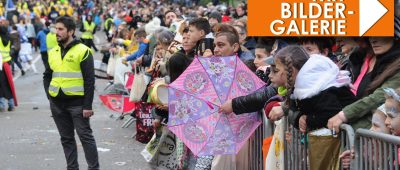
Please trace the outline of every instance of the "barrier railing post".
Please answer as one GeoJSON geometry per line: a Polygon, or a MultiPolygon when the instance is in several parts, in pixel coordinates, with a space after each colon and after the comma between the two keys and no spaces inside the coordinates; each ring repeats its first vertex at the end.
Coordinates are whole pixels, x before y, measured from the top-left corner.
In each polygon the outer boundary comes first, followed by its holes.
{"type": "MultiPolygon", "coordinates": [[[[354,140],[355,136],[353,128],[350,125],[346,124],[342,124],[340,127],[341,132],[340,133],[341,143],[340,141],[341,145],[340,151],[342,152],[346,150],[351,150],[355,149],[354,146],[354,140]]],[[[351,161],[350,169],[355,169],[356,162],[355,161],[351,161]]],[[[343,169],[341,161],[340,162],[340,169],[343,169]]]]}
{"type": "Polygon", "coordinates": [[[355,148],[356,152],[356,161],[357,167],[354,169],[385,169],[383,170],[391,169],[389,170],[395,169],[399,169],[400,164],[399,160],[398,151],[399,153],[398,147],[400,144],[400,137],[371,131],[366,129],[358,129],[356,132],[355,148]]]}
{"type": "Polygon", "coordinates": [[[285,153],[284,160],[285,170],[307,170],[308,168],[308,152],[306,138],[306,133],[305,135],[288,123],[287,119],[285,118],[286,122],[285,127],[285,132],[284,130],[285,135],[284,146],[284,155],[285,153]],[[286,133],[288,130],[291,134],[291,140],[287,141],[286,137],[286,133]]]}

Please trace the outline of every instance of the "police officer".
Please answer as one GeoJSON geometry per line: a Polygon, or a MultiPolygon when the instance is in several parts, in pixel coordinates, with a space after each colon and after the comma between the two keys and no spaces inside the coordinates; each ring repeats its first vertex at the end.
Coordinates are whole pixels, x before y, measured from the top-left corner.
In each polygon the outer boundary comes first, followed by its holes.
{"type": "Polygon", "coordinates": [[[74,135],[74,130],[76,130],[82,144],[89,169],[99,169],[98,154],[95,140],[92,134],[92,130],[89,123],[89,118],[93,115],[92,106],[94,91],[94,71],[92,50],[78,40],[73,38],[75,30],[75,23],[71,17],[64,16],[56,19],[56,33],[58,45],[48,52],[49,56],[49,67],[44,74],[44,84],[50,103],[51,112],[61,138],[61,142],[64,150],[68,169],[79,169],[77,157],[77,147],[74,135]]]}
{"type": "Polygon", "coordinates": [[[95,51],[98,51],[94,44],[93,39],[94,38],[93,34],[94,34],[96,29],[96,25],[93,21],[92,15],[88,15],[83,23],[83,30],[82,37],[81,37],[85,45],[86,45],[90,48],[93,47],[95,51]]]}

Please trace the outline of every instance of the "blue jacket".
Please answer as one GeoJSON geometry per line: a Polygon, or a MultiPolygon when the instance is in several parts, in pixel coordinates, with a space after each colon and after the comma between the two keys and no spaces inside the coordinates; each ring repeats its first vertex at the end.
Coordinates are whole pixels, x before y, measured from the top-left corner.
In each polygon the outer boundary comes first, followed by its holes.
{"type": "Polygon", "coordinates": [[[139,49],[131,55],[127,57],[127,61],[135,60],[141,56],[145,53],[146,49],[147,48],[149,44],[144,42],[140,42],[139,45],[139,49]]]}
{"type": "Polygon", "coordinates": [[[40,52],[47,52],[47,48],[46,37],[48,32],[49,34],[49,30],[48,29],[44,29],[40,31],[39,31],[36,38],[37,42],[39,42],[40,46],[40,52]]]}

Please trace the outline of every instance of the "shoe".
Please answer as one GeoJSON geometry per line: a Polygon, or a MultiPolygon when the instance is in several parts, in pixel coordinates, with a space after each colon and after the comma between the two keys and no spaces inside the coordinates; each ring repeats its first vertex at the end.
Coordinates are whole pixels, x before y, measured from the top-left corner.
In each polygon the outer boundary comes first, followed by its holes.
{"type": "Polygon", "coordinates": [[[7,110],[4,108],[0,108],[0,112],[5,112],[7,110]]]}
{"type": "Polygon", "coordinates": [[[15,111],[15,107],[9,107],[8,110],[10,112],[15,111]]]}
{"type": "Polygon", "coordinates": [[[24,76],[25,75],[25,71],[21,70],[21,75],[24,76]]]}

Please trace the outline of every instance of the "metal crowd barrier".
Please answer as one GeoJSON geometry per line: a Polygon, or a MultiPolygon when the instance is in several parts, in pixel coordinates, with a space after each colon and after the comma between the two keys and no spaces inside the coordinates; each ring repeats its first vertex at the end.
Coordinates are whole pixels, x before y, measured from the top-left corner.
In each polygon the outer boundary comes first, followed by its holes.
{"type": "MultiPolygon", "coordinates": [[[[355,160],[351,161],[350,170],[400,170],[400,152],[399,148],[400,144],[400,137],[376,132],[364,129],[358,129],[355,134],[352,126],[345,124],[340,125],[341,153],[346,150],[355,150],[355,160]]],[[[288,131],[292,134],[291,141],[284,140],[285,164],[285,170],[309,170],[308,154],[308,150],[306,142],[306,135],[287,123],[287,118],[284,118],[284,125],[285,129],[284,132],[288,131]]],[[[252,137],[251,136],[249,147],[250,152],[249,156],[250,170],[262,170],[264,161],[263,159],[262,150],[263,139],[269,136],[271,136],[274,129],[274,124],[267,119],[263,119],[263,125],[259,126],[252,137]]],[[[341,165],[339,169],[344,169],[341,165]]]]}
{"type": "MultiPolygon", "coordinates": [[[[346,150],[350,150],[354,149],[354,143],[355,137],[353,128],[350,125],[346,124],[342,124],[340,127],[341,132],[340,133],[341,142],[340,153],[341,153],[346,150]]],[[[350,167],[350,169],[355,169],[355,161],[352,161],[350,167]]],[[[340,169],[343,170],[342,164],[340,160],[340,169]]]]}
{"type": "Polygon", "coordinates": [[[308,155],[307,140],[306,138],[307,134],[301,132],[288,123],[288,121],[286,117],[284,117],[285,130],[283,131],[285,132],[289,131],[290,134],[291,132],[291,139],[290,141],[284,140],[284,151],[285,155],[284,158],[285,166],[285,170],[307,170],[309,169],[308,164],[308,155]]]}
{"type": "Polygon", "coordinates": [[[254,133],[250,140],[249,149],[249,153],[248,161],[250,164],[250,170],[262,170],[263,166],[263,161],[262,149],[263,139],[263,127],[261,124],[254,133]]]}
{"type": "Polygon", "coordinates": [[[400,137],[395,136],[376,132],[364,129],[358,129],[356,132],[355,150],[356,152],[355,157],[356,155],[356,167],[353,169],[382,170],[394,170],[392,169],[398,170],[400,165],[399,158],[399,153],[400,137]]]}
{"type": "MultiPolygon", "coordinates": [[[[376,170],[385,169],[394,169],[399,170],[399,159],[397,150],[399,149],[400,142],[400,138],[395,136],[378,133],[363,129],[359,129],[355,135],[353,128],[349,125],[343,123],[340,127],[341,153],[346,150],[350,150],[354,149],[356,152],[356,160],[352,161],[350,167],[351,170],[366,169],[376,170]],[[358,156],[363,152],[365,156],[358,156]],[[379,156],[375,154],[374,156],[373,153],[379,153],[379,156]]],[[[309,170],[308,149],[306,139],[307,134],[302,133],[287,122],[287,118],[284,118],[284,132],[289,131],[291,134],[291,141],[284,140],[285,156],[284,155],[285,170],[309,170]]],[[[265,117],[262,125],[258,127],[254,134],[250,139],[249,149],[250,153],[248,158],[250,166],[249,170],[262,170],[264,161],[263,158],[262,149],[263,139],[272,135],[274,130],[274,124],[265,117]]],[[[343,169],[341,165],[339,169],[343,169]]]]}
{"type": "Polygon", "coordinates": [[[272,135],[274,131],[274,126],[273,122],[267,119],[265,115],[264,111],[261,112],[262,116],[262,123],[256,130],[253,135],[250,139],[249,150],[249,154],[248,161],[250,165],[250,170],[263,170],[263,166],[264,162],[263,158],[262,147],[264,138],[268,137],[272,135]]]}

